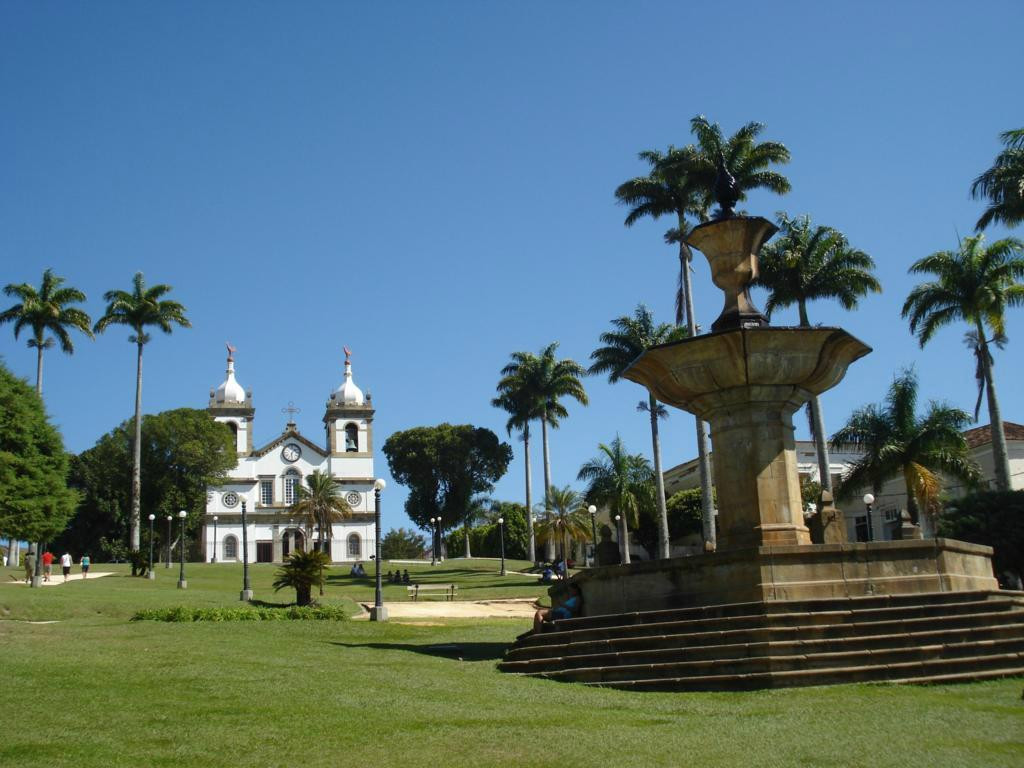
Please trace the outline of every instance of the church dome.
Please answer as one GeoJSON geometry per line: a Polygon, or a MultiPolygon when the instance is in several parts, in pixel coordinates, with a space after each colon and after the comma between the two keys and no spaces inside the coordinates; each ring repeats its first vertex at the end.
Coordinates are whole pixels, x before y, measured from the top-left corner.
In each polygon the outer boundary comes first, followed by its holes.
{"type": "Polygon", "coordinates": [[[344,405],[363,405],[365,401],[363,393],[360,388],[355,385],[352,377],[351,364],[348,351],[346,349],[346,354],[344,380],[341,386],[331,395],[331,399],[335,404],[344,405]]]}
{"type": "Polygon", "coordinates": [[[229,356],[227,364],[226,376],[226,380],[220,384],[215,391],[214,396],[215,402],[219,404],[244,404],[246,400],[246,395],[244,389],[235,379],[234,364],[233,358],[229,356]]]}

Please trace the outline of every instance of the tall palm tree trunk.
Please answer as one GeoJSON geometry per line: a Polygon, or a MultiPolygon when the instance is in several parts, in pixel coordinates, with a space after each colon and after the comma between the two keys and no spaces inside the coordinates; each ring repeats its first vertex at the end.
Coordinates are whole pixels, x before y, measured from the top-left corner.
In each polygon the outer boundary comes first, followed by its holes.
{"type": "MultiPolygon", "coordinates": [[[[709,456],[707,426],[699,416],[695,418],[702,505],[702,532],[706,551],[714,551],[717,547],[712,490],[711,469],[709,456]]],[[[676,304],[686,309],[686,324],[690,337],[696,337],[697,331],[693,308],[692,292],[689,276],[689,264],[693,253],[681,238],[679,242],[681,279],[683,291],[683,301],[676,304]]],[[[680,234],[685,226],[685,219],[680,215],[680,234]]]]}
{"type": "Polygon", "coordinates": [[[37,372],[36,393],[41,399],[42,391],[43,361],[43,346],[41,342],[37,348],[37,372]]]}
{"type": "Polygon", "coordinates": [[[525,470],[526,514],[526,518],[528,533],[528,559],[532,562],[537,563],[536,552],[536,543],[533,523],[532,504],[532,478],[529,445],[529,426],[527,422],[523,432],[525,470]]]}
{"type": "Polygon", "coordinates": [[[131,498],[130,537],[130,548],[133,552],[140,549],[141,490],[141,410],[143,346],[142,342],[137,342],[137,377],[136,386],[132,481],[131,498]]]}
{"type": "Polygon", "coordinates": [[[1010,471],[1004,426],[1001,416],[1001,412],[995,392],[994,379],[987,342],[984,336],[984,329],[979,320],[977,324],[978,337],[982,348],[981,353],[982,368],[987,390],[987,401],[990,420],[990,428],[993,456],[996,490],[1005,492],[1011,490],[1010,483],[1010,471]]]}
{"type": "Polygon", "coordinates": [[[649,395],[649,411],[651,422],[652,442],[655,480],[656,488],[656,500],[659,516],[658,539],[658,559],[666,559],[670,557],[670,541],[664,483],[661,461],[660,439],[658,421],[658,404],[656,399],[653,395],[649,395]]]}
{"type": "Polygon", "coordinates": [[[470,535],[471,529],[469,520],[467,519],[464,523],[464,532],[465,544],[464,548],[465,552],[465,558],[470,559],[471,557],[470,535]]]}
{"type": "MultiPolygon", "coordinates": [[[[550,499],[551,477],[549,448],[548,429],[546,415],[541,416],[544,473],[544,506],[545,522],[549,522],[551,514],[550,507],[550,499]]],[[[550,562],[554,560],[555,554],[555,548],[554,537],[548,536],[546,543],[546,560],[550,562]]]]}
{"type": "MultiPolygon", "coordinates": [[[[816,451],[819,474],[819,481],[822,491],[833,492],[830,468],[830,459],[822,411],[818,395],[813,395],[809,402],[812,430],[816,451]]],[[[800,327],[810,327],[809,319],[806,310],[806,303],[801,300],[798,305],[800,327]]]]}

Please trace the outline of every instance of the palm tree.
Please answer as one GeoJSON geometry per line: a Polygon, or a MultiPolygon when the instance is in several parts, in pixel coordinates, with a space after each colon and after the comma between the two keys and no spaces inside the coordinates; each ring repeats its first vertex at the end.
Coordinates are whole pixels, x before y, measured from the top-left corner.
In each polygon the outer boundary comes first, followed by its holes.
{"type": "MultiPolygon", "coordinates": [[[[837,230],[824,226],[813,226],[809,216],[791,218],[784,211],[777,214],[780,236],[762,250],[759,259],[759,274],[753,284],[767,289],[769,293],[764,312],[770,318],[774,309],[797,305],[800,327],[810,327],[806,304],[813,300],[834,299],[847,311],[856,308],[859,299],[869,292],[880,292],[882,287],[870,271],[876,266],[869,255],[850,246],[845,236],[837,230]]],[[[833,492],[827,438],[819,397],[815,394],[808,402],[813,436],[816,447],[821,489],[833,492]]]]}
{"type": "Polygon", "coordinates": [[[928,512],[925,519],[930,525],[938,500],[941,482],[936,473],[940,471],[971,484],[977,483],[979,475],[978,467],[970,460],[962,430],[970,421],[969,414],[939,403],[930,403],[924,417],[917,417],[918,381],[913,369],[906,369],[897,376],[890,388],[884,405],[873,404],[854,411],[847,423],[831,438],[832,447],[856,449],[863,454],[844,475],[838,494],[840,499],[849,498],[860,489],[869,486],[876,495],[888,479],[903,476],[906,488],[908,509],[913,523],[918,524],[921,510],[928,512]]]}
{"type": "MultiPolygon", "coordinates": [[[[618,434],[610,445],[598,444],[599,455],[589,460],[580,469],[576,479],[589,482],[585,495],[592,503],[608,508],[611,517],[621,516],[626,526],[631,525],[635,528],[639,525],[639,513],[643,503],[644,486],[650,483],[653,472],[650,462],[640,454],[629,454],[618,434]]],[[[629,563],[629,552],[624,548],[623,563],[629,563]]]]}
{"type": "Polygon", "coordinates": [[[561,488],[553,487],[549,489],[549,504],[548,515],[537,525],[537,533],[540,540],[553,543],[557,541],[561,544],[562,559],[565,564],[565,573],[568,577],[569,544],[570,540],[585,541],[589,534],[590,518],[582,496],[568,486],[561,488]]]}
{"type": "Polygon", "coordinates": [[[103,298],[108,304],[104,314],[94,326],[94,332],[101,333],[112,325],[126,325],[133,331],[128,340],[137,345],[137,366],[133,446],[132,505],[130,524],[130,548],[134,551],[139,549],[140,521],[141,465],[141,407],[143,347],[152,339],[146,331],[146,327],[155,326],[168,335],[172,332],[174,323],[186,328],[192,326],[185,315],[185,306],[175,301],[161,299],[173,289],[163,283],[146,288],[142,272],[134,274],[132,292],[113,290],[106,293],[103,298]]]}
{"type": "Polygon", "coordinates": [[[330,561],[326,554],[320,551],[307,551],[297,550],[289,555],[284,565],[275,572],[275,579],[272,584],[276,592],[284,588],[292,588],[296,590],[296,602],[298,606],[309,606],[312,601],[312,587],[318,586],[322,595],[325,578],[324,570],[330,567],[330,561]]]}
{"type": "MultiPolygon", "coordinates": [[[[513,353],[512,360],[502,371],[503,378],[498,386],[499,391],[505,391],[514,386],[517,379],[521,379],[529,403],[533,403],[534,412],[541,422],[545,493],[544,510],[550,510],[548,491],[551,487],[551,473],[548,430],[559,427],[560,420],[568,417],[568,411],[561,401],[568,396],[585,406],[589,401],[580,379],[585,373],[584,368],[573,360],[555,358],[559,342],[553,342],[542,349],[539,355],[523,352],[513,353]]],[[[553,544],[549,542],[549,555],[553,556],[553,544]]]]}
{"type": "Polygon", "coordinates": [[[1000,222],[1011,228],[1024,221],[1024,127],[1004,132],[1000,137],[1005,149],[996,157],[993,166],[977,177],[971,187],[971,195],[974,199],[987,198],[990,204],[978,221],[976,227],[978,231],[984,230],[990,223],[1000,222]]]}
{"type": "Polygon", "coordinates": [[[957,320],[968,322],[975,334],[976,358],[986,387],[993,449],[996,490],[1010,491],[1010,475],[1004,427],[994,385],[992,358],[988,344],[995,341],[999,347],[1005,338],[1004,309],[1024,303],[1024,285],[1018,282],[1024,275],[1024,244],[1014,238],[1004,238],[985,248],[983,234],[963,239],[958,251],[939,251],[916,262],[910,267],[910,273],[934,275],[935,280],[917,285],[908,295],[902,310],[903,317],[909,317],[911,331],[916,334],[922,349],[940,327],[957,320]]]}
{"type": "MultiPolygon", "coordinates": [[[[297,487],[296,500],[288,511],[306,522],[307,531],[311,532],[313,528],[317,529],[319,551],[324,552],[324,540],[330,541],[333,537],[333,523],[353,516],[353,509],[340,494],[340,483],[335,477],[315,469],[306,479],[306,486],[297,487]]],[[[323,584],[321,579],[319,595],[323,595],[323,584]]]]}
{"type": "Polygon", "coordinates": [[[38,289],[27,283],[7,285],[3,290],[6,295],[16,297],[21,301],[0,314],[0,324],[13,321],[15,339],[25,327],[31,328],[32,335],[27,344],[37,350],[37,370],[36,393],[42,395],[43,352],[54,345],[54,338],[45,336],[49,331],[59,340],[61,350],[67,354],[73,354],[74,346],[69,330],[76,329],[93,338],[91,317],[83,311],[66,305],[84,302],[87,296],[81,291],[72,287],[62,287],[65,279],[55,275],[53,269],[46,269],[38,289]]]}
{"type": "MultiPolygon", "coordinates": [[[[526,510],[532,510],[532,474],[530,456],[530,422],[538,416],[537,404],[530,393],[524,370],[520,375],[502,378],[506,388],[499,384],[499,395],[491,400],[493,406],[505,410],[509,415],[506,425],[507,433],[511,436],[513,430],[520,430],[524,449],[526,510]]],[[[536,563],[536,546],[532,515],[527,513],[528,545],[528,559],[536,563]]],[[[532,365],[527,361],[527,369],[532,365]]]]}
{"type": "MultiPolygon", "coordinates": [[[[592,363],[588,370],[591,375],[607,373],[609,382],[614,383],[618,382],[626,368],[641,354],[654,345],[680,340],[688,335],[684,328],[664,323],[656,325],[651,310],[641,303],[634,311],[633,316],[621,316],[612,320],[613,330],[601,334],[600,341],[605,345],[591,352],[592,363]]],[[[639,408],[649,414],[651,426],[657,511],[659,523],[658,544],[658,557],[664,559],[670,557],[670,546],[658,424],[659,418],[665,417],[668,413],[649,392],[647,403],[641,402],[639,408]]]]}

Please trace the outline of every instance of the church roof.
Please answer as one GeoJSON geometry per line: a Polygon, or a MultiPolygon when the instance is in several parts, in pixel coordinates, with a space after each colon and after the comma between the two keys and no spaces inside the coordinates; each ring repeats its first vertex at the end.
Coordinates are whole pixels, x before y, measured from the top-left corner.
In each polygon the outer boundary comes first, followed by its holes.
{"type": "Polygon", "coordinates": [[[271,451],[276,447],[281,445],[290,440],[294,440],[309,448],[322,457],[326,457],[329,454],[322,448],[301,435],[293,423],[290,422],[283,433],[271,442],[252,452],[252,457],[260,457],[265,455],[271,451]]]}

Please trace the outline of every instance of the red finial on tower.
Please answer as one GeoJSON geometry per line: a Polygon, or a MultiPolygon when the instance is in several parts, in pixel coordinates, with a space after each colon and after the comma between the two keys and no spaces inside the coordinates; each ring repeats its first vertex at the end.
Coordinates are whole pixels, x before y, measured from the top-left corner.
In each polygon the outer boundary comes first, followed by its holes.
{"type": "Polygon", "coordinates": [[[228,353],[227,362],[233,362],[234,360],[233,355],[237,348],[233,346],[227,341],[226,345],[228,353]]]}

